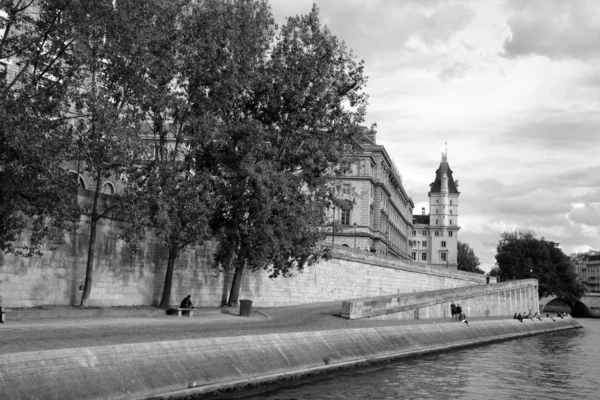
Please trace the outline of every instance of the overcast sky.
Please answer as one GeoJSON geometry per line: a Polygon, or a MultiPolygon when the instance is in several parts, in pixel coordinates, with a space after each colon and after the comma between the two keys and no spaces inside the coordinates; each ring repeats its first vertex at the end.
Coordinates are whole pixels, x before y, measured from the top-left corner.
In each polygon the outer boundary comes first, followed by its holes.
{"type": "MultiPolygon", "coordinates": [[[[493,267],[500,233],[517,228],[532,229],[541,237],[558,242],[565,253],[600,248],[600,52],[600,3],[596,0],[500,0],[472,1],[416,0],[316,0],[320,10],[321,20],[365,62],[370,100],[367,123],[378,123],[378,143],[383,144],[400,169],[405,188],[415,203],[415,214],[428,205],[427,194],[447,141],[449,163],[459,184],[459,240],[470,244],[486,271],[493,267]]],[[[313,1],[296,0],[270,0],[277,23],[282,24],[286,16],[309,13],[313,1]]]]}

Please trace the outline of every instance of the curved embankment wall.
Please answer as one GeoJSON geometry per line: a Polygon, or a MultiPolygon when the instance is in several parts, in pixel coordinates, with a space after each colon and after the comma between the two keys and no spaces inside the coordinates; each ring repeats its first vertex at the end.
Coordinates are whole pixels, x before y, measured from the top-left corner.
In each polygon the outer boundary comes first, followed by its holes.
{"type": "Polygon", "coordinates": [[[460,304],[463,311],[468,317],[511,316],[518,313],[537,313],[539,308],[538,287],[538,279],[525,279],[499,283],[476,285],[466,287],[414,293],[391,295],[347,300],[342,302],[342,317],[349,319],[412,319],[451,318],[450,303],[460,304]]]}
{"type": "Polygon", "coordinates": [[[524,320],[522,324],[516,320],[473,321],[469,325],[462,323],[452,323],[272,334],[256,336],[222,337],[186,340],[20,353],[0,355],[0,398],[21,399],[119,399],[176,396],[213,391],[255,383],[272,381],[292,375],[302,375],[359,364],[463,347],[543,333],[582,327],[572,318],[544,320],[524,320]]]}
{"type": "MultiPolygon", "coordinates": [[[[244,272],[240,294],[240,299],[252,299],[256,307],[269,307],[338,300],[461,287],[485,283],[485,276],[441,267],[434,267],[410,261],[383,257],[374,253],[336,249],[333,259],[306,268],[303,273],[296,273],[293,277],[270,279],[266,271],[244,272]]],[[[45,250],[42,257],[18,257],[0,253],[0,291],[5,307],[31,307],[41,305],[76,305],[80,303],[85,276],[89,235],[89,217],[83,216],[78,231],[65,236],[65,243],[53,251],[45,250]]],[[[133,254],[129,245],[118,237],[124,223],[115,219],[103,219],[99,224],[91,296],[88,305],[100,307],[155,304],[161,299],[168,253],[154,233],[149,232],[139,254],[133,254]]],[[[186,294],[191,294],[193,303],[200,306],[220,306],[227,300],[233,273],[214,269],[213,253],[216,249],[216,242],[208,242],[204,246],[190,247],[180,255],[175,265],[172,294],[173,304],[177,304],[186,294]]]]}

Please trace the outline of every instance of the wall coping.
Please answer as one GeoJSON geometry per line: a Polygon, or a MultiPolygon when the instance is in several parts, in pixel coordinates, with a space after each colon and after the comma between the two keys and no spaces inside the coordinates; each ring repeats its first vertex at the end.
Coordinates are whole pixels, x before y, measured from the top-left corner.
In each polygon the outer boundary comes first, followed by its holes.
{"type": "Polygon", "coordinates": [[[422,265],[411,265],[409,261],[398,259],[394,261],[378,256],[367,255],[367,253],[356,253],[352,251],[336,249],[333,252],[332,257],[337,259],[356,262],[393,269],[400,270],[422,274],[447,277],[468,281],[485,283],[486,279],[485,275],[447,268],[421,264],[422,265]]]}

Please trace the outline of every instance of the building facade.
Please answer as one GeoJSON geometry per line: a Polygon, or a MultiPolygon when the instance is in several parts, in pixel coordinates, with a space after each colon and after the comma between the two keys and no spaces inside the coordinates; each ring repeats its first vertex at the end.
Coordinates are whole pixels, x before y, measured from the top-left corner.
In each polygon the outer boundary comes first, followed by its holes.
{"type": "Polygon", "coordinates": [[[413,228],[411,238],[411,258],[419,263],[455,268],[457,267],[457,252],[458,232],[461,228],[458,224],[458,201],[460,194],[458,190],[458,182],[454,180],[452,171],[448,164],[447,153],[443,153],[441,162],[436,172],[435,180],[430,184],[429,199],[429,214],[423,207],[420,215],[413,215],[413,228]]]}
{"type": "Polygon", "coordinates": [[[577,276],[577,280],[584,285],[586,292],[591,293],[600,293],[600,251],[591,250],[582,254],[577,254],[571,257],[571,259],[575,268],[577,276]]]}
{"type": "Polygon", "coordinates": [[[358,144],[359,150],[354,159],[351,170],[340,179],[342,203],[346,205],[335,207],[329,210],[330,218],[336,222],[335,229],[328,228],[326,242],[358,249],[410,260],[411,254],[410,240],[412,229],[412,216],[414,204],[403,187],[401,175],[384,147],[376,143],[376,135],[374,131],[365,131],[365,135],[358,144]]]}

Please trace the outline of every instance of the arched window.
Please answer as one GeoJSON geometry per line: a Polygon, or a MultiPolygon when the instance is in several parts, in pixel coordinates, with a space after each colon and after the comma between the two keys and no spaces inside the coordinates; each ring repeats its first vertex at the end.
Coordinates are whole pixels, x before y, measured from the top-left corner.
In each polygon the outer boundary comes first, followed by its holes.
{"type": "Polygon", "coordinates": [[[84,178],[81,174],[76,174],[78,173],[70,169],[69,174],[73,176],[73,179],[75,179],[75,176],[78,175],[78,184],[83,190],[87,190],[87,187],[86,182],[84,178]]]}
{"type": "Polygon", "coordinates": [[[115,193],[115,188],[113,184],[111,182],[107,181],[102,186],[101,193],[103,194],[110,195],[114,195],[115,193]]]}

